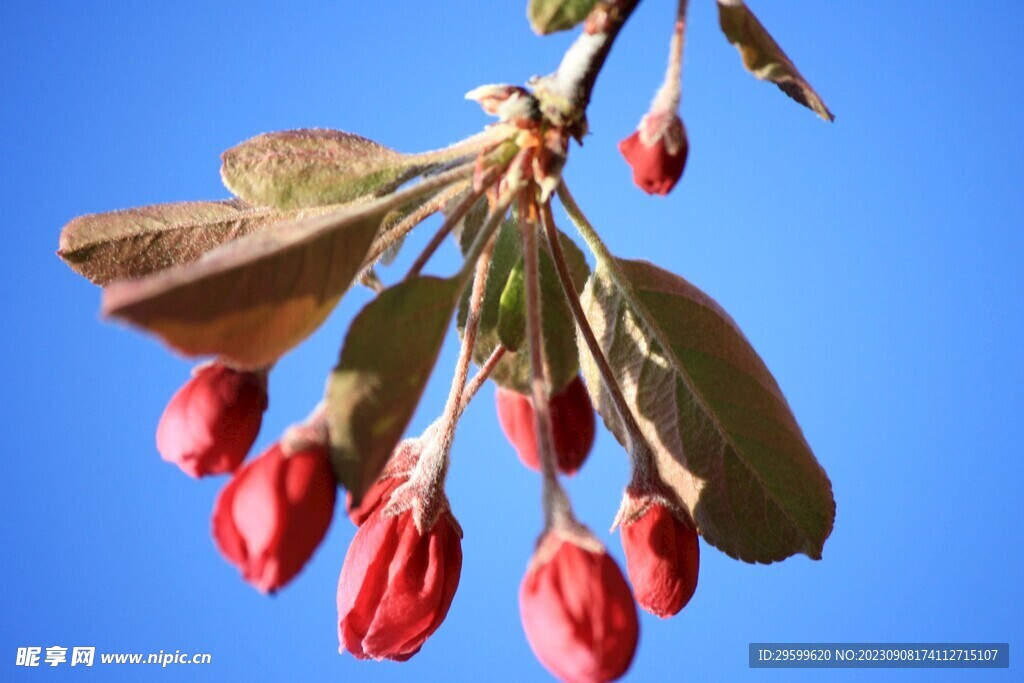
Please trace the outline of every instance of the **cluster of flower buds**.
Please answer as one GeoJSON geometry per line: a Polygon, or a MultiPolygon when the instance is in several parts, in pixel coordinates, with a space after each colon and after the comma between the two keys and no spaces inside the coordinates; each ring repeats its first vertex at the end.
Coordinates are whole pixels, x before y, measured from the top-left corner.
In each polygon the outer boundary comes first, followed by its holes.
{"type": "MultiPolygon", "coordinates": [[[[591,90],[616,35],[638,1],[531,0],[528,15],[542,34],[584,24],[555,73],[518,85],[490,83],[466,94],[497,120],[484,131],[442,150],[406,155],[344,130],[306,129],[259,135],[225,152],[220,176],[236,198],[226,201],[175,203],[80,217],[64,228],[59,253],[70,266],[104,287],[103,313],[148,330],[186,356],[219,358],[200,366],[169,402],[156,430],[157,451],[189,476],[232,475],[214,503],[211,534],[220,553],[259,591],[273,594],[298,575],[326,536],[334,515],[338,483],[349,490],[346,511],[357,529],[345,556],[337,587],[339,650],[360,659],[405,661],[416,654],[446,619],[461,580],[462,534],[444,486],[456,427],[465,406],[489,377],[495,379],[498,423],[525,466],[540,472],[543,526],[520,587],[519,602],[524,633],[539,662],[558,678],[569,683],[605,683],[626,674],[639,640],[638,606],[661,619],[680,613],[696,593],[700,552],[697,524],[681,498],[693,490],[686,478],[668,487],[657,469],[668,461],[700,481],[714,469],[701,492],[715,496],[698,517],[710,541],[743,559],[769,561],[799,550],[818,558],[836,511],[830,488],[765,367],[727,315],[691,284],[649,263],[614,258],[562,182],[571,139],[583,143],[591,90]],[[268,368],[316,329],[357,281],[379,294],[353,320],[320,406],[259,455],[248,460],[268,404],[268,368]],[[596,421],[592,397],[631,457],[632,475],[616,518],[626,562],[625,574],[601,542],[577,520],[561,478],[578,473],[594,444],[596,421]],[[462,343],[447,403],[441,417],[419,436],[402,441],[457,311],[462,343]],[[785,454],[738,453],[750,472],[709,468],[690,467],[759,439],[733,393],[752,383],[766,390],[743,406],[787,434],[785,454]],[[445,219],[400,283],[387,287],[374,269],[389,263],[414,227],[442,211],[445,219]],[[580,249],[571,254],[551,210],[555,193],[597,259],[592,273],[580,249]],[[420,275],[447,236],[456,235],[465,261],[450,277],[420,275]],[[778,518],[800,523],[780,535],[756,511],[787,499],[778,518]],[[699,406],[699,438],[673,438],[694,420],[675,421],[691,404],[699,406]],[[800,543],[761,552],[763,530],[800,543]],[[744,507],[731,500],[774,478],[775,483],[744,507]],[[679,349],[696,349],[713,360],[693,369],[679,349]],[[742,553],[724,542],[722,526],[741,536],[742,553]],[[649,311],[644,294],[665,302],[649,311]],[[686,392],[665,400],[666,385],[686,392]],[[474,358],[481,371],[467,379],[474,358]]],[[[680,112],[682,60],[688,0],[679,0],[665,78],[636,130],[618,144],[638,187],[649,194],[667,195],[682,177],[690,148],[680,112]]],[[[741,0],[718,0],[720,24],[750,70],[829,120],[833,116],[741,0]]]]}
{"type": "MultiPolygon", "coordinates": [[[[236,471],[215,502],[212,533],[220,551],[259,591],[275,592],[296,576],[321,542],[332,520],[336,490],[322,434],[314,427],[296,427],[260,455],[238,467],[255,438],[266,402],[266,373],[249,373],[213,363],[201,367],[171,401],[158,429],[161,454],[195,476],[236,471]]],[[[539,660],[557,677],[566,681],[610,681],[622,675],[631,663],[638,639],[638,621],[632,595],[647,610],[664,618],[678,612],[694,594],[699,551],[695,530],[686,516],[662,496],[627,492],[618,518],[633,593],[613,559],[587,530],[572,526],[544,533],[520,588],[520,606],[525,633],[539,660]]],[[[443,480],[422,476],[421,460],[444,460],[442,430],[435,423],[422,435],[399,443],[385,470],[358,503],[348,497],[348,515],[359,528],[346,554],[338,586],[339,640],[341,648],[358,658],[405,660],[417,653],[445,619],[459,583],[462,563],[461,532],[443,490],[443,480]]],[[[559,469],[565,474],[575,473],[592,446],[595,426],[593,407],[580,377],[552,396],[548,405],[559,469]]],[[[539,470],[538,439],[533,399],[500,387],[496,392],[500,424],[526,464],[539,470]]]]}
{"type": "Polygon", "coordinates": [[[695,593],[699,561],[699,548],[696,530],[688,514],[660,493],[641,493],[642,487],[633,484],[626,492],[617,520],[626,557],[629,584],[602,544],[572,517],[562,517],[542,535],[520,588],[520,610],[526,636],[538,660],[558,679],[571,683],[601,683],[619,678],[629,668],[637,645],[639,630],[636,604],[662,619],[678,614],[695,593]]]}
{"type": "MultiPolygon", "coordinates": [[[[499,385],[496,397],[499,424],[526,467],[543,472],[545,526],[520,588],[520,610],[526,637],[541,664],[565,682],[598,683],[621,677],[631,665],[639,637],[637,605],[662,618],[677,614],[692,597],[698,580],[699,548],[695,526],[686,511],[663,493],[650,466],[634,457],[634,476],[616,520],[621,533],[629,582],[602,544],[574,516],[557,475],[574,476],[588,456],[595,438],[595,413],[586,387],[579,375],[550,395],[534,386],[530,396],[499,385]]],[[[192,379],[171,399],[157,430],[160,455],[194,477],[234,472],[213,507],[213,537],[220,552],[259,590],[272,593],[294,579],[322,541],[334,515],[336,487],[327,446],[329,439],[321,407],[305,424],[294,427],[262,454],[242,464],[257,437],[267,402],[267,371],[241,371],[217,362],[198,367],[192,379]]],[[[463,533],[451,510],[444,483],[455,426],[462,409],[462,387],[473,341],[471,334],[465,341],[456,382],[444,415],[420,436],[399,442],[382,472],[358,501],[349,496],[346,511],[358,528],[345,556],[337,591],[339,649],[361,659],[404,661],[415,655],[446,618],[461,578],[463,533]]],[[[583,128],[549,124],[534,93],[515,85],[487,85],[468,93],[511,134],[482,151],[476,159],[469,207],[486,189],[491,207],[530,188],[543,204],[559,185],[569,139],[583,128]]],[[[619,145],[632,167],[636,184],[651,194],[667,194],[681,177],[688,152],[685,128],[678,115],[683,19],[676,26],[666,79],[635,133],[619,145]]]]}

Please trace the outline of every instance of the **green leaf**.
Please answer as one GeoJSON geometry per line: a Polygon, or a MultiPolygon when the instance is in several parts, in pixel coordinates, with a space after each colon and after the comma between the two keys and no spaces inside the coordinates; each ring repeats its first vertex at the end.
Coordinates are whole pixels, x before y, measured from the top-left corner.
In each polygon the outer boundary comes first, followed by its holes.
{"type": "Polygon", "coordinates": [[[520,259],[509,276],[499,301],[499,312],[497,330],[500,341],[509,351],[518,351],[525,340],[526,334],[524,261],[520,259]]]}
{"type": "Polygon", "coordinates": [[[141,279],[112,283],[103,293],[103,313],[153,332],[178,351],[189,356],[219,355],[241,367],[262,367],[270,364],[313,332],[322,323],[361,270],[380,223],[391,210],[462,179],[467,172],[455,171],[428,179],[412,187],[379,200],[338,207],[320,216],[279,223],[221,246],[191,264],[162,271],[141,279]]]}
{"type": "Polygon", "coordinates": [[[404,182],[437,166],[467,161],[510,134],[509,127],[498,125],[440,150],[415,154],[402,154],[358,135],[329,129],[304,129],[263,134],[241,143],[223,154],[221,173],[224,183],[234,194],[254,204],[287,209],[345,203],[356,199],[387,194],[404,182]]]}
{"type": "Polygon", "coordinates": [[[529,0],[527,12],[531,26],[536,33],[543,35],[571,29],[584,20],[597,3],[597,0],[529,0]]]}
{"type": "MultiPolygon", "coordinates": [[[[548,375],[552,382],[552,393],[567,385],[578,373],[579,363],[575,324],[567,304],[546,241],[541,240],[539,254],[541,285],[542,319],[548,375]]],[[[498,233],[488,277],[474,352],[474,360],[481,365],[501,341],[501,316],[505,316],[506,333],[515,335],[513,318],[520,315],[525,321],[525,309],[521,307],[518,313],[507,307],[502,311],[502,299],[517,264],[521,262],[521,242],[517,223],[514,219],[505,221],[498,233]]],[[[502,386],[527,394],[530,390],[529,352],[523,347],[520,352],[509,351],[494,368],[491,377],[502,386]]],[[[560,232],[561,243],[578,291],[582,290],[589,272],[585,257],[570,237],[560,232]]],[[[468,305],[468,295],[463,297],[460,307],[458,322],[460,329],[464,326],[468,305]]]]}
{"type": "Polygon", "coordinates": [[[323,213],[323,208],[300,212],[280,212],[273,209],[253,207],[242,200],[234,199],[223,201],[200,201],[162,204],[77,217],[66,225],[61,233],[58,254],[72,269],[100,286],[115,280],[137,278],[160,270],[194,261],[207,252],[225,243],[245,236],[277,222],[323,213]]]}
{"type": "Polygon", "coordinates": [[[391,189],[415,168],[415,164],[406,156],[358,135],[327,129],[303,129],[258,135],[223,153],[221,174],[225,185],[236,195],[255,204],[285,209],[342,203],[391,189]]]}
{"type": "Polygon", "coordinates": [[[759,79],[773,82],[785,93],[799,103],[811,109],[828,122],[835,118],[820,97],[800,73],[798,69],[742,0],[717,0],[721,28],[728,40],[738,48],[746,68],[759,79]]]}
{"type": "Polygon", "coordinates": [[[378,476],[411,420],[439,354],[463,284],[458,278],[444,279],[420,275],[384,291],[356,316],[346,337],[339,361],[328,382],[326,397],[328,426],[331,441],[332,461],[337,478],[358,500],[378,476]]]}
{"type": "MultiPolygon", "coordinates": [[[[484,225],[489,212],[489,204],[487,199],[483,197],[477,200],[461,220],[457,223],[452,232],[456,239],[463,254],[468,250],[484,225]]],[[[450,214],[467,196],[472,190],[468,189],[463,193],[457,196],[450,201],[444,210],[445,215],[450,214]]]]}
{"type": "MultiPolygon", "coordinates": [[[[587,285],[582,298],[585,312],[650,445],[654,448],[658,471],[688,508],[706,540],[729,555],[750,562],[773,562],[801,551],[817,560],[832,529],[836,509],[828,477],[816,460],[774,378],[729,315],[715,301],[687,281],[644,261],[616,260],[616,266],[600,263],[587,285]]],[[[589,353],[583,353],[582,366],[596,407],[619,440],[625,443],[617,415],[589,353]]]]}

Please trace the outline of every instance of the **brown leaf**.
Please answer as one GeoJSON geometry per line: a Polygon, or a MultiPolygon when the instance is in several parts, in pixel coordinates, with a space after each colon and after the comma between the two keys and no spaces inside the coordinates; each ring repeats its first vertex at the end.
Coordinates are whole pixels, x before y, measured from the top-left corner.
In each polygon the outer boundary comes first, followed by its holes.
{"type": "Polygon", "coordinates": [[[742,0],[717,0],[721,28],[729,41],[738,48],[746,68],[758,78],[772,82],[793,99],[816,112],[824,120],[833,121],[834,117],[825,104],[781,48],[742,0]]]}
{"type": "Polygon", "coordinates": [[[161,270],[193,261],[212,249],[261,229],[275,222],[297,218],[317,212],[322,213],[322,209],[283,213],[269,208],[256,208],[238,199],[219,201],[203,201],[160,204],[78,217],[67,224],[61,233],[58,254],[72,269],[100,286],[114,280],[136,278],[161,270]]]}
{"type": "Polygon", "coordinates": [[[220,247],[191,264],[166,270],[141,279],[113,283],[104,291],[103,313],[155,333],[176,350],[188,356],[218,355],[242,367],[260,367],[270,364],[313,332],[323,321],[357,275],[384,216],[394,208],[463,178],[471,170],[461,169],[423,181],[406,190],[375,201],[343,206],[320,216],[279,223],[220,247]]]}

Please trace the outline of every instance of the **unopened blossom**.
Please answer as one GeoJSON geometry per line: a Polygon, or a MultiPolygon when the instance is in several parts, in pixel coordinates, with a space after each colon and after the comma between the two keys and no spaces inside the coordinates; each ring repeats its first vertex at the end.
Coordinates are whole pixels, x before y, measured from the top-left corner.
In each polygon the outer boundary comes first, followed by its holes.
{"type": "Polygon", "coordinates": [[[355,658],[405,661],[418,652],[428,637],[433,634],[446,617],[459,583],[462,564],[461,530],[444,501],[441,512],[429,527],[422,531],[417,528],[412,510],[408,509],[397,514],[386,513],[386,506],[380,505],[365,519],[351,542],[342,567],[337,593],[339,650],[350,652],[355,658]]]}
{"type": "Polygon", "coordinates": [[[157,448],[163,459],[174,464],[193,477],[226,473],[235,470],[248,453],[259,432],[263,413],[267,407],[266,374],[236,370],[219,363],[209,363],[196,369],[192,377],[170,400],[157,427],[156,438],[157,448]]]}
{"type": "Polygon", "coordinates": [[[246,580],[263,592],[273,592],[285,585],[302,569],[324,537],[331,522],[336,498],[336,485],[325,446],[310,445],[288,455],[278,443],[264,453],[242,466],[221,492],[215,504],[213,516],[213,536],[218,547],[227,560],[239,569],[246,580]]]}
{"type": "Polygon", "coordinates": [[[635,603],[627,583],[615,562],[594,538],[579,539],[549,531],[540,542],[520,588],[520,608],[522,621],[530,646],[539,660],[554,676],[567,683],[602,683],[619,678],[629,669],[637,646],[639,626],[635,603]]]}
{"type": "Polygon", "coordinates": [[[619,143],[619,150],[632,168],[634,184],[649,194],[667,195],[682,176],[688,155],[688,142],[685,128],[681,119],[674,111],[652,111],[643,117],[636,131],[619,143]]]}
{"type": "MultiPolygon", "coordinates": [[[[595,437],[595,421],[594,410],[582,380],[578,375],[563,389],[550,397],[549,406],[558,468],[563,474],[571,475],[578,471],[590,452],[595,437]]],[[[521,461],[531,469],[540,470],[540,460],[533,398],[499,386],[496,393],[497,410],[500,424],[505,435],[515,448],[521,461]]]]}
{"type": "Polygon", "coordinates": [[[634,496],[627,492],[619,522],[621,538],[626,557],[627,571],[637,602],[646,610],[662,618],[677,614],[691,599],[696,589],[699,569],[699,545],[697,532],[687,516],[656,496],[644,495],[634,496]]]}

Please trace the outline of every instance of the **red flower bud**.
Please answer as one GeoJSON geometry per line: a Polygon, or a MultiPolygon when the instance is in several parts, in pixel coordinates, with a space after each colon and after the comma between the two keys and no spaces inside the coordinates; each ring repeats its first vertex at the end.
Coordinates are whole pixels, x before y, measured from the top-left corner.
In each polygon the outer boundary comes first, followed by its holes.
{"type": "Polygon", "coordinates": [[[620,151],[632,168],[634,183],[649,194],[667,195],[682,176],[688,153],[688,141],[682,120],[673,112],[649,113],[643,117],[636,132],[619,143],[620,151]]]}
{"type": "Polygon", "coordinates": [[[273,592],[286,584],[302,569],[324,537],[330,524],[335,504],[336,484],[325,447],[311,446],[287,456],[279,444],[274,444],[269,450],[242,466],[223,489],[216,501],[213,514],[213,536],[218,547],[225,558],[239,569],[245,579],[263,592],[273,592]]]}
{"type": "Polygon", "coordinates": [[[637,645],[639,625],[635,604],[628,585],[615,562],[596,541],[582,543],[549,532],[542,540],[520,588],[520,611],[527,638],[536,657],[556,678],[569,683],[601,683],[619,678],[630,666],[637,645]]]}
{"type": "Polygon", "coordinates": [[[347,552],[340,576],[337,595],[340,651],[346,650],[358,658],[406,660],[418,652],[428,637],[440,626],[447,614],[459,582],[462,563],[461,530],[446,507],[428,530],[422,534],[417,528],[410,509],[396,515],[384,514],[381,507],[366,519],[355,535],[347,552]]]}
{"type": "Polygon", "coordinates": [[[231,472],[242,462],[257,437],[267,402],[265,377],[257,373],[238,371],[217,362],[197,367],[192,377],[170,400],[157,427],[156,438],[157,448],[164,460],[177,464],[183,471],[194,477],[231,472]]]}
{"type": "Polygon", "coordinates": [[[620,524],[620,534],[627,561],[627,571],[638,603],[646,610],[662,618],[677,614],[692,598],[697,585],[699,565],[699,545],[697,533],[693,526],[680,518],[660,500],[648,497],[634,499],[630,496],[626,503],[631,509],[625,513],[620,524]]]}
{"type": "MultiPolygon", "coordinates": [[[[560,471],[570,476],[579,470],[588,455],[593,444],[595,433],[595,420],[593,407],[581,378],[577,376],[560,392],[551,396],[549,404],[557,463],[560,471]]],[[[499,422],[505,435],[515,448],[523,464],[534,470],[540,470],[540,461],[534,409],[532,399],[517,392],[499,387],[496,396],[499,422]]]]}

